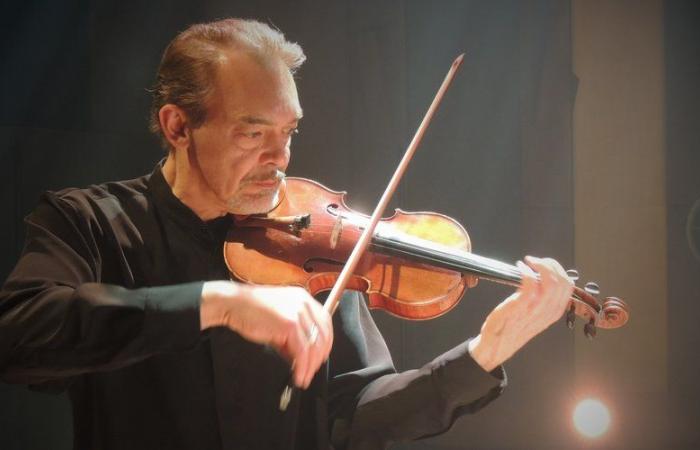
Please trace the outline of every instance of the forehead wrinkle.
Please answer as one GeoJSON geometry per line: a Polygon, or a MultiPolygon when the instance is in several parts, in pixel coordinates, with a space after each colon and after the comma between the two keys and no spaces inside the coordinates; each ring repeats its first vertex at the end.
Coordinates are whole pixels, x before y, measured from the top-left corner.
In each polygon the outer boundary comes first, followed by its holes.
{"type": "Polygon", "coordinates": [[[221,58],[217,73],[217,88],[219,89],[216,101],[221,104],[224,116],[230,117],[237,123],[273,126],[284,121],[288,124],[298,122],[302,116],[302,110],[298,98],[295,82],[288,69],[278,60],[261,61],[253,55],[242,52],[228,52],[221,58]],[[242,93],[255,100],[240,99],[242,93]]]}

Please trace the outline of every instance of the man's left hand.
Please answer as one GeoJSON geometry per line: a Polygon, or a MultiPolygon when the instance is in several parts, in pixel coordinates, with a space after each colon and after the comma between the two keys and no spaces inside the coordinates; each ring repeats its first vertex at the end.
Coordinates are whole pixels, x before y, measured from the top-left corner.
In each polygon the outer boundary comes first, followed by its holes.
{"type": "Polygon", "coordinates": [[[507,298],[490,313],[482,326],[480,335],[470,341],[469,350],[476,362],[489,372],[509,358],[532,338],[543,331],[560,318],[566,310],[573,290],[573,283],[559,263],[551,258],[542,259],[528,256],[525,260],[527,265],[519,261],[517,264],[522,273],[522,283],[518,290],[507,298]]]}

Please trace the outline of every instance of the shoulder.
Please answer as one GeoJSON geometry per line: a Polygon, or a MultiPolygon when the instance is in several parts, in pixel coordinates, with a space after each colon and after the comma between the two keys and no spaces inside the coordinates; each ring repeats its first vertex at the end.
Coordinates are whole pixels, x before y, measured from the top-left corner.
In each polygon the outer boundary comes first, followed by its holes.
{"type": "Polygon", "coordinates": [[[153,221],[148,192],[149,175],[137,179],[104,183],[83,188],[69,188],[56,191],[45,191],[35,208],[25,219],[27,242],[51,242],[51,245],[67,246],[79,253],[85,258],[97,261],[108,251],[116,247],[135,248],[143,243],[141,230],[153,221]]]}
{"type": "Polygon", "coordinates": [[[49,229],[60,227],[78,228],[84,233],[102,234],[105,228],[124,227],[131,228],[128,224],[140,217],[144,217],[148,214],[149,208],[148,184],[150,175],[146,175],[141,177],[129,180],[102,183],[81,188],[68,188],[57,191],[48,191],[44,192],[33,212],[26,218],[25,222],[39,225],[49,229]]]}
{"type": "Polygon", "coordinates": [[[57,191],[48,191],[44,193],[42,199],[63,210],[68,210],[83,216],[104,215],[111,215],[127,209],[140,208],[146,208],[148,201],[147,195],[149,174],[135,179],[109,182],[88,186],[84,188],[68,188],[57,191]]]}
{"type": "Polygon", "coordinates": [[[146,175],[135,179],[109,182],[88,186],[84,188],[68,188],[57,191],[47,191],[47,195],[66,203],[78,205],[93,202],[112,201],[127,202],[131,200],[142,198],[145,196],[150,175],[146,175]]]}

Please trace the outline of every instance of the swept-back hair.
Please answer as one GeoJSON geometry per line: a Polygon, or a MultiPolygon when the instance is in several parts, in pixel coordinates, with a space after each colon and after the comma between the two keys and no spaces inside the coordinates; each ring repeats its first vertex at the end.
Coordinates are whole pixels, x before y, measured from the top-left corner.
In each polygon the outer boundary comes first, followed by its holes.
{"type": "Polygon", "coordinates": [[[198,128],[206,120],[207,102],[214,88],[217,66],[224,61],[225,52],[233,50],[246,51],[263,60],[278,58],[294,73],[306,59],[302,49],[298,44],[287,41],[281,32],[261,22],[245,19],[226,19],[213,22],[192,25],[173,39],[164,51],[158,70],[155,83],[151,90],[152,98],[149,129],[159,136],[166,150],[170,146],[162,131],[159,118],[159,111],[165,104],[174,104],[184,110],[187,116],[189,127],[198,128]]]}

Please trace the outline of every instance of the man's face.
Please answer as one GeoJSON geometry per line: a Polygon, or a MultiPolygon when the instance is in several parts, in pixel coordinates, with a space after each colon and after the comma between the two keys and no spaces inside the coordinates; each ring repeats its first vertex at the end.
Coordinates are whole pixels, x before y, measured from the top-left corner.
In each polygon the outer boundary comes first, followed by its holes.
{"type": "Polygon", "coordinates": [[[189,164],[201,174],[205,187],[215,195],[217,206],[223,206],[229,213],[242,214],[265,213],[275,206],[281,181],[281,175],[289,163],[291,137],[295,132],[302,114],[294,81],[289,71],[281,61],[261,62],[246,54],[227,54],[227,59],[218,69],[215,88],[208,104],[206,121],[199,128],[192,130],[192,143],[189,154],[189,164]]]}

